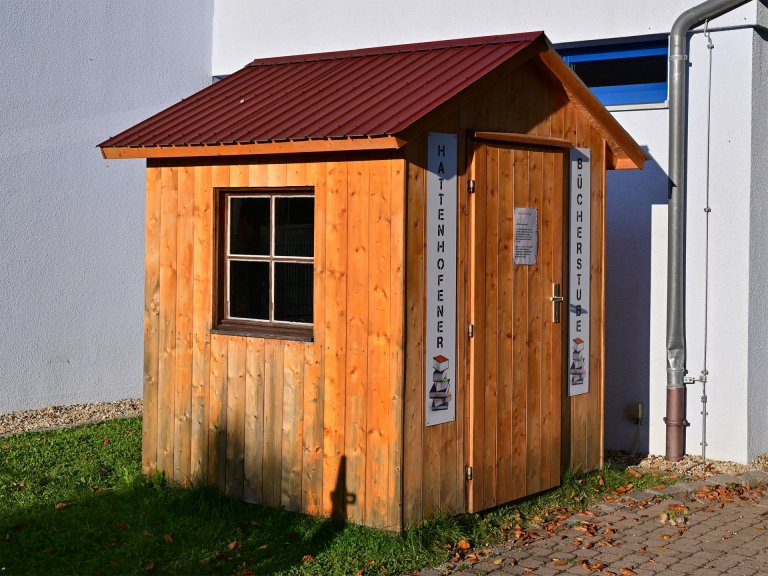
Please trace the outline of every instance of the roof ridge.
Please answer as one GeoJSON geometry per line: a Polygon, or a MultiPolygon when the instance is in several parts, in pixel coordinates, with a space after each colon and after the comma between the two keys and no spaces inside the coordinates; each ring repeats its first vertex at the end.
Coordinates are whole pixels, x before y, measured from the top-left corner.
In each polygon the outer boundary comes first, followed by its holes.
{"type": "Polygon", "coordinates": [[[347,59],[415,52],[496,44],[531,42],[544,34],[543,30],[532,32],[439,40],[434,41],[372,47],[348,50],[259,58],[248,63],[245,67],[254,67],[340,59],[347,59]]]}

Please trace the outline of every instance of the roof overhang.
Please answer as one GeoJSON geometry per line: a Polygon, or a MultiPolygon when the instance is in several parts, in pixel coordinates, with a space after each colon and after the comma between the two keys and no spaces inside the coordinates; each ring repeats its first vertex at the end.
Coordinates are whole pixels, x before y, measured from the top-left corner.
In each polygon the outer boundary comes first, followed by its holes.
{"type": "Polygon", "coordinates": [[[536,41],[547,43],[547,49],[539,52],[538,57],[544,65],[561,83],[568,97],[574,105],[583,110],[605,140],[608,148],[608,152],[606,160],[607,168],[616,170],[633,169],[642,169],[647,158],[643,150],[624,128],[611,114],[573,71],[568,67],[546,38],[542,37],[536,41]]]}
{"type": "Polygon", "coordinates": [[[150,146],[130,147],[101,147],[104,159],[208,157],[312,153],[354,151],[395,150],[402,148],[407,142],[403,139],[393,136],[346,138],[276,141],[253,143],[243,143],[212,145],[150,146]]]}

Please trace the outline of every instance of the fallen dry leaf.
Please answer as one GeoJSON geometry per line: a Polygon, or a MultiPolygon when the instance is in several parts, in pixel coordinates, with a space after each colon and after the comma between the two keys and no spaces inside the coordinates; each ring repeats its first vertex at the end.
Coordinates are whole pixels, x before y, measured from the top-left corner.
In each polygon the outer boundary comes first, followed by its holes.
{"type": "Polygon", "coordinates": [[[156,565],[155,561],[149,561],[144,567],[146,571],[150,572],[154,570],[156,566],[156,565]]]}
{"type": "Polygon", "coordinates": [[[107,438],[106,437],[103,441],[102,445],[104,445],[105,446],[110,444],[110,440],[107,438]]]}
{"type": "Polygon", "coordinates": [[[667,540],[671,539],[672,536],[668,534],[661,534],[660,537],[662,539],[667,540]]]}
{"type": "Polygon", "coordinates": [[[620,571],[621,576],[636,576],[635,572],[629,569],[625,568],[621,568],[620,571]]]}
{"type": "Polygon", "coordinates": [[[314,559],[313,555],[307,554],[302,557],[302,563],[312,562],[314,559]]]}
{"type": "Polygon", "coordinates": [[[553,565],[559,567],[564,567],[568,565],[568,561],[564,559],[558,558],[554,557],[556,558],[552,558],[553,565]]]}
{"type": "Polygon", "coordinates": [[[60,502],[55,504],[55,509],[58,510],[63,510],[69,507],[69,505],[65,502],[60,502]]]}
{"type": "Polygon", "coordinates": [[[470,543],[465,539],[460,539],[456,545],[456,548],[461,551],[465,551],[470,549],[470,543]]]}
{"type": "Polygon", "coordinates": [[[259,547],[260,550],[264,550],[268,549],[268,545],[266,544],[263,545],[259,547]]]}
{"type": "Polygon", "coordinates": [[[166,543],[170,543],[169,544],[174,542],[172,535],[167,533],[163,535],[163,539],[166,543]]]}
{"type": "Polygon", "coordinates": [[[503,563],[503,559],[497,559],[493,561],[494,566],[495,565],[501,565],[503,563]]]}
{"type": "Polygon", "coordinates": [[[240,546],[240,542],[236,540],[231,542],[230,542],[227,547],[230,551],[232,551],[238,549],[240,546]]]}

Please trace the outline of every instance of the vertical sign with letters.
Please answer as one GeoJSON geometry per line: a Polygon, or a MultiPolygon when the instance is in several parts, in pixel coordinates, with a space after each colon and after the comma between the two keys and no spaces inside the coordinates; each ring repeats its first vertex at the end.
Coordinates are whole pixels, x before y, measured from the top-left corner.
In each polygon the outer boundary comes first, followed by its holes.
{"type": "Polygon", "coordinates": [[[590,256],[591,246],[590,207],[591,199],[590,148],[570,148],[570,205],[569,280],[568,315],[569,320],[568,335],[568,389],[569,397],[589,392],[590,342],[589,321],[590,303],[590,256]]]}
{"type": "Polygon", "coordinates": [[[425,424],[429,426],[455,421],[456,389],[455,383],[456,357],[456,279],[457,249],[456,245],[458,192],[457,181],[457,135],[444,133],[428,133],[426,200],[426,342],[425,424]]]}

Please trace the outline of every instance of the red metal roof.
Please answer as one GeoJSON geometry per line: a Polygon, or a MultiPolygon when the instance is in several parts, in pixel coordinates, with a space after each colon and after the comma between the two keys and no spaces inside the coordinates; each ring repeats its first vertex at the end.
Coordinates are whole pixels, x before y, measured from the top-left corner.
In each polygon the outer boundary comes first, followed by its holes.
{"type": "Polygon", "coordinates": [[[102,143],[100,147],[130,147],[238,144],[315,139],[388,136],[399,133],[528,46],[544,33],[529,33],[424,43],[340,52],[255,60],[241,70],[102,143]]]}

